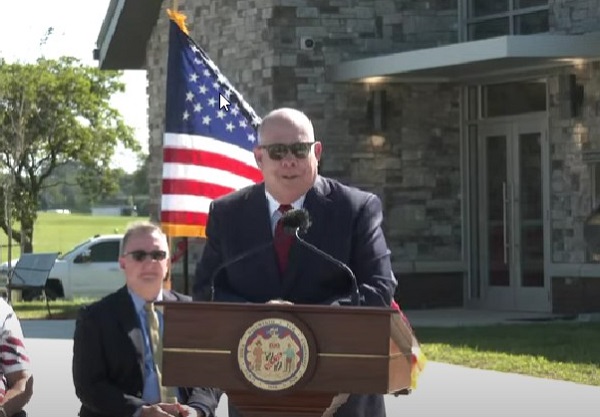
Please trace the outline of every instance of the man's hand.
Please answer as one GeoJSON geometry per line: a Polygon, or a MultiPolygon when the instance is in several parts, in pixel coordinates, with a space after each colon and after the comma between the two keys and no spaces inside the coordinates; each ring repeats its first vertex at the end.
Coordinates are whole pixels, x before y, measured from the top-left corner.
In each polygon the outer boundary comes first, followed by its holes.
{"type": "Polygon", "coordinates": [[[157,405],[162,409],[162,410],[170,415],[180,417],[204,417],[204,413],[189,406],[178,403],[171,404],[167,403],[161,403],[157,405]]]}
{"type": "Polygon", "coordinates": [[[169,404],[162,403],[149,406],[142,406],[141,411],[139,417],[165,417],[178,416],[180,412],[178,412],[175,404],[169,404]],[[170,412],[171,406],[173,412],[170,412]]]}

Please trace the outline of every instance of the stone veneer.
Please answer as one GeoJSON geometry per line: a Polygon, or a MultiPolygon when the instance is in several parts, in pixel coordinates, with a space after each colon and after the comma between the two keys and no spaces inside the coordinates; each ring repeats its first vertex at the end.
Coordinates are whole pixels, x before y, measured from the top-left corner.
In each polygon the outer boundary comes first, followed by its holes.
{"type": "MultiPolygon", "coordinates": [[[[391,83],[385,84],[332,83],[329,71],[336,63],[361,57],[424,48],[457,42],[458,0],[218,0],[180,0],[180,10],[187,15],[191,34],[260,115],[280,105],[302,109],[314,121],[317,137],[325,144],[321,173],[377,193],[382,199],[385,212],[385,229],[395,266],[419,262],[461,261],[462,240],[459,85],[391,83]],[[386,90],[386,122],[384,131],[374,131],[368,114],[371,90],[386,90]],[[299,45],[304,36],[315,40],[315,49],[303,50],[299,45]]],[[[600,67],[596,63],[548,71],[549,98],[551,262],[572,264],[586,262],[582,223],[592,205],[590,165],[583,160],[586,150],[600,150],[600,67]],[[574,73],[586,92],[581,117],[571,118],[569,73],[574,73]]],[[[148,45],[147,60],[149,84],[150,171],[152,214],[156,218],[159,212],[168,28],[166,13],[162,12],[148,45]]],[[[600,0],[549,0],[551,32],[576,34],[600,29],[600,0]]],[[[553,296],[559,305],[561,287],[555,286],[553,296]]],[[[440,284],[442,277],[433,275],[429,278],[440,284]]],[[[460,273],[453,278],[460,283],[460,273]]]]}
{"type": "Polygon", "coordinates": [[[592,209],[592,194],[591,163],[600,163],[600,158],[589,162],[584,160],[586,152],[600,150],[600,63],[596,62],[573,68],[565,68],[562,73],[549,78],[548,86],[550,100],[549,117],[550,161],[550,206],[552,254],[552,263],[583,263],[587,261],[585,241],[583,235],[583,222],[592,209]],[[581,115],[571,118],[569,74],[575,74],[577,82],[584,87],[584,99],[581,115]]]}
{"type": "MultiPolygon", "coordinates": [[[[280,105],[300,108],[313,120],[317,136],[325,144],[321,173],[374,192],[382,198],[386,216],[385,229],[395,262],[460,260],[461,244],[459,118],[458,89],[452,86],[428,84],[334,84],[327,73],[333,64],[350,59],[456,42],[456,1],[306,0],[257,0],[253,1],[221,0],[180,1],[179,10],[188,16],[187,23],[192,37],[207,53],[260,115],[280,105]],[[371,89],[385,89],[387,93],[386,129],[378,132],[372,128],[368,110],[371,89]],[[315,40],[314,50],[303,50],[299,45],[304,36],[315,40]],[[374,146],[372,139],[374,132],[385,137],[383,146],[374,146]]],[[[150,40],[147,53],[150,103],[149,113],[150,135],[152,213],[156,219],[159,212],[168,27],[166,13],[162,13],[150,40]]]]}

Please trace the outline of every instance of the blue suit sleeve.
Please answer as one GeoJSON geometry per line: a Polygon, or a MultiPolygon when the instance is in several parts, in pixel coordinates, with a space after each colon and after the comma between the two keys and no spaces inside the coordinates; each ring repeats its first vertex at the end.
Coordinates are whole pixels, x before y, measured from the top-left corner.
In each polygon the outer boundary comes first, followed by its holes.
{"type": "Polygon", "coordinates": [[[383,213],[380,199],[375,194],[369,194],[360,208],[353,232],[353,243],[350,265],[356,276],[363,304],[371,306],[389,306],[394,295],[397,284],[391,265],[391,253],[387,245],[382,229],[383,213]]]}

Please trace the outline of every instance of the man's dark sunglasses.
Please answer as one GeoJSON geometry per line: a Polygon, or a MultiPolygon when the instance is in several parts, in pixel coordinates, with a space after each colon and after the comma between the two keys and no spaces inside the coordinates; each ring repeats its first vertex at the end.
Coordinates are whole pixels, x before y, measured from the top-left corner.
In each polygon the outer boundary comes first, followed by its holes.
{"type": "Polygon", "coordinates": [[[275,160],[281,160],[287,156],[288,152],[292,152],[293,156],[299,159],[304,159],[309,155],[312,145],[316,142],[298,142],[291,144],[278,144],[262,145],[258,147],[267,150],[270,159],[275,160]]]}
{"type": "Polygon", "coordinates": [[[152,260],[159,261],[165,260],[167,255],[166,251],[158,250],[147,252],[143,250],[135,250],[130,252],[125,253],[124,256],[131,256],[134,260],[138,262],[143,262],[149,256],[152,260]]]}

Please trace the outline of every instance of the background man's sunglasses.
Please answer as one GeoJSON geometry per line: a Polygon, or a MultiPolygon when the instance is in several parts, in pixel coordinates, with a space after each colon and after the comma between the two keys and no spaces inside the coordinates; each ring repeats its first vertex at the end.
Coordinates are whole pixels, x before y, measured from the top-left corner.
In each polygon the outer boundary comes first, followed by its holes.
{"type": "Polygon", "coordinates": [[[165,259],[167,255],[166,251],[158,250],[147,252],[143,250],[135,250],[124,254],[124,256],[131,256],[134,260],[138,262],[143,262],[148,256],[153,260],[157,261],[161,261],[165,259]]]}
{"type": "Polygon", "coordinates": [[[258,147],[267,150],[270,159],[275,160],[280,160],[286,157],[289,151],[293,154],[293,156],[299,159],[304,159],[309,155],[312,145],[316,142],[298,142],[291,144],[278,144],[262,145],[258,147]]]}

